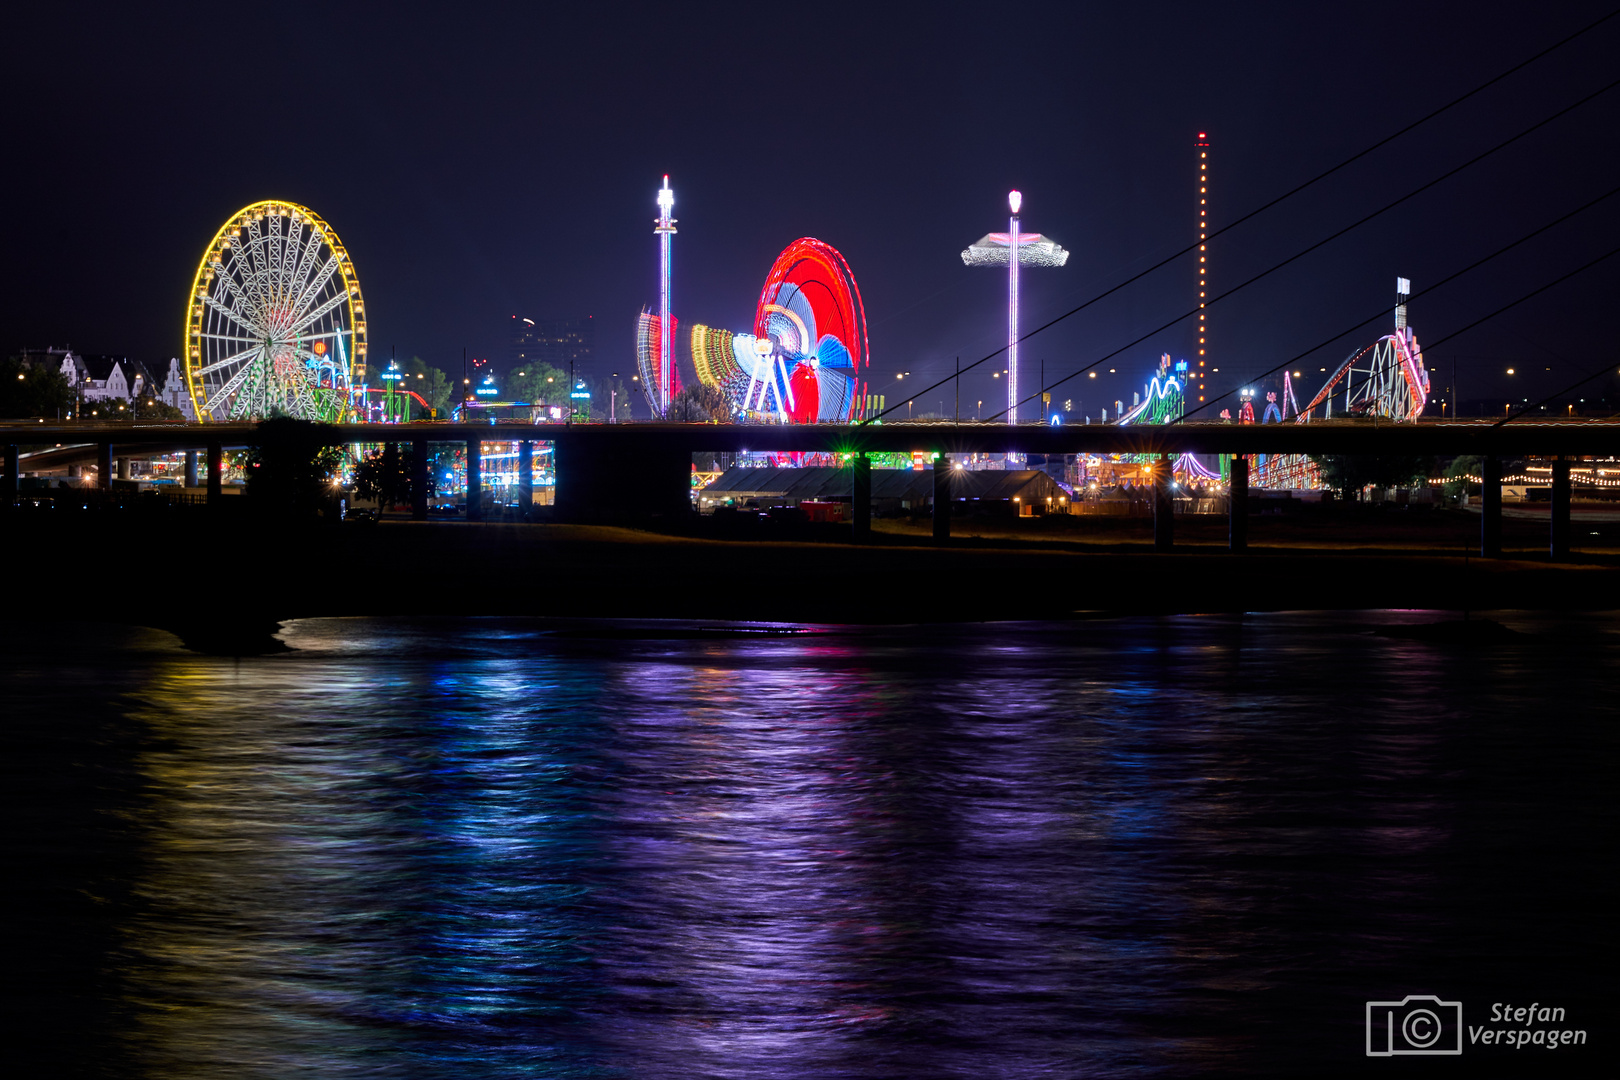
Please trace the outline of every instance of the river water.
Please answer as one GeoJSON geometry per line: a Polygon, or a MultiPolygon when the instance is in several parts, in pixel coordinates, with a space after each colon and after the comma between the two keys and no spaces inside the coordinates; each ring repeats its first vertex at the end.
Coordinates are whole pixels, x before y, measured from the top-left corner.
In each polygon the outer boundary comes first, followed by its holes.
{"type": "Polygon", "coordinates": [[[1615,807],[1620,617],[1496,613],[1502,637],[1450,643],[1386,631],[1443,618],[1435,612],[1224,615],[882,629],[523,620],[313,620],[285,624],[286,654],[236,660],[193,655],[163,632],[90,624],[4,629],[5,803],[13,899],[7,1006],[14,1046],[53,1064],[39,1076],[280,1077],[928,1078],[1390,1074],[1584,1074],[1615,1066],[1615,807]],[[1588,1040],[1551,1051],[1464,1043],[1462,1056],[1398,1062],[1366,1057],[1366,1002],[1420,994],[1461,1002],[1464,1025],[1484,1024],[1496,1003],[1554,1003],[1588,1040]]]}

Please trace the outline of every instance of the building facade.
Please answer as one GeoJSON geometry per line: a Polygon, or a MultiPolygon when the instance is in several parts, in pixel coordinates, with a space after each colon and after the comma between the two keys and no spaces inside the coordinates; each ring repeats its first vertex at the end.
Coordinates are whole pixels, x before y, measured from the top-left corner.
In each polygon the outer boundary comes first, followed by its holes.
{"type": "Polygon", "coordinates": [[[125,357],[81,354],[67,348],[48,347],[44,349],[24,349],[18,354],[25,364],[37,367],[42,366],[57,371],[68,384],[81,404],[94,407],[102,403],[130,403],[139,398],[159,401],[180,410],[187,420],[194,420],[194,411],[181,362],[176,358],[170,359],[164,378],[159,379],[141,362],[125,357]]]}
{"type": "Polygon", "coordinates": [[[513,315],[511,320],[507,362],[510,370],[521,370],[525,364],[542,362],[564,371],[570,370],[570,364],[580,376],[594,375],[595,342],[595,326],[593,317],[536,320],[513,315]]]}

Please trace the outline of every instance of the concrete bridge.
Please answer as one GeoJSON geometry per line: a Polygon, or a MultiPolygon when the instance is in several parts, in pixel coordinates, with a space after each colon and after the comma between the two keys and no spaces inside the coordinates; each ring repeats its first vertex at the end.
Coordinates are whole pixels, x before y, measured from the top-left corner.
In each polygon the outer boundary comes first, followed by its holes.
{"type": "MultiPolygon", "coordinates": [[[[1559,558],[1569,551],[1570,458],[1613,455],[1620,447],[1620,422],[1602,420],[1425,421],[1399,425],[1373,419],[1256,425],[1205,422],[1133,426],[899,422],[863,426],[651,423],[586,424],[470,423],[351,424],[332,427],[334,442],[348,444],[409,444],[415,446],[415,517],[426,517],[426,448],[435,442],[465,445],[468,464],[468,519],[478,520],[482,445],[489,442],[518,442],[520,501],[532,494],[532,451],[535,441],[553,444],[556,470],[555,513],[560,521],[623,521],[627,503],[640,518],[672,517],[689,513],[691,455],[695,452],[830,452],[853,455],[851,476],[856,538],[869,531],[870,464],[862,455],[877,452],[937,453],[944,464],[965,453],[1138,454],[1161,459],[1154,529],[1156,547],[1173,547],[1168,463],[1183,452],[1235,455],[1231,484],[1231,547],[1241,551],[1246,545],[1249,454],[1478,455],[1484,460],[1481,553],[1491,556],[1501,553],[1500,459],[1513,456],[1553,457],[1550,551],[1559,558]]],[[[209,499],[219,498],[223,451],[262,443],[265,435],[253,424],[41,424],[0,423],[0,443],[5,453],[4,502],[15,496],[23,447],[34,469],[94,463],[101,487],[110,487],[114,458],[186,452],[205,456],[209,499]]],[[[949,468],[935,469],[935,537],[949,537],[949,468]]]]}

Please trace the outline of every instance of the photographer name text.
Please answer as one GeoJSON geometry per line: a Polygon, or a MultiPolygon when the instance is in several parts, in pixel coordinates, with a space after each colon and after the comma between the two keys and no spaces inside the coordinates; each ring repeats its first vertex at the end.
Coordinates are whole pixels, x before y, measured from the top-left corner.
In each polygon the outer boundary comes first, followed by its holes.
{"type": "Polygon", "coordinates": [[[1490,1018],[1491,1022],[1514,1026],[1492,1027],[1487,1025],[1467,1026],[1469,1044],[1508,1046],[1518,1050],[1529,1046],[1555,1050],[1562,1047],[1584,1045],[1587,1039],[1586,1030],[1541,1026],[1562,1024],[1565,1020],[1565,1009],[1535,1002],[1528,1006],[1515,1006],[1511,1004],[1493,1003],[1490,1018]]]}

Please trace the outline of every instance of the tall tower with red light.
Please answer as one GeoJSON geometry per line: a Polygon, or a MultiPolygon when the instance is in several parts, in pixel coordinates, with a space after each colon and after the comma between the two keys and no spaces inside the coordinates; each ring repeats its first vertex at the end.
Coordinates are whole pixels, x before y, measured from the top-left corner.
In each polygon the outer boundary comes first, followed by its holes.
{"type": "Polygon", "coordinates": [[[1198,156],[1198,260],[1197,267],[1198,311],[1197,329],[1198,335],[1198,363],[1196,368],[1198,400],[1201,404],[1205,401],[1205,384],[1207,356],[1207,246],[1208,226],[1207,205],[1208,183],[1208,153],[1209,145],[1207,133],[1199,132],[1196,144],[1198,156]]]}

